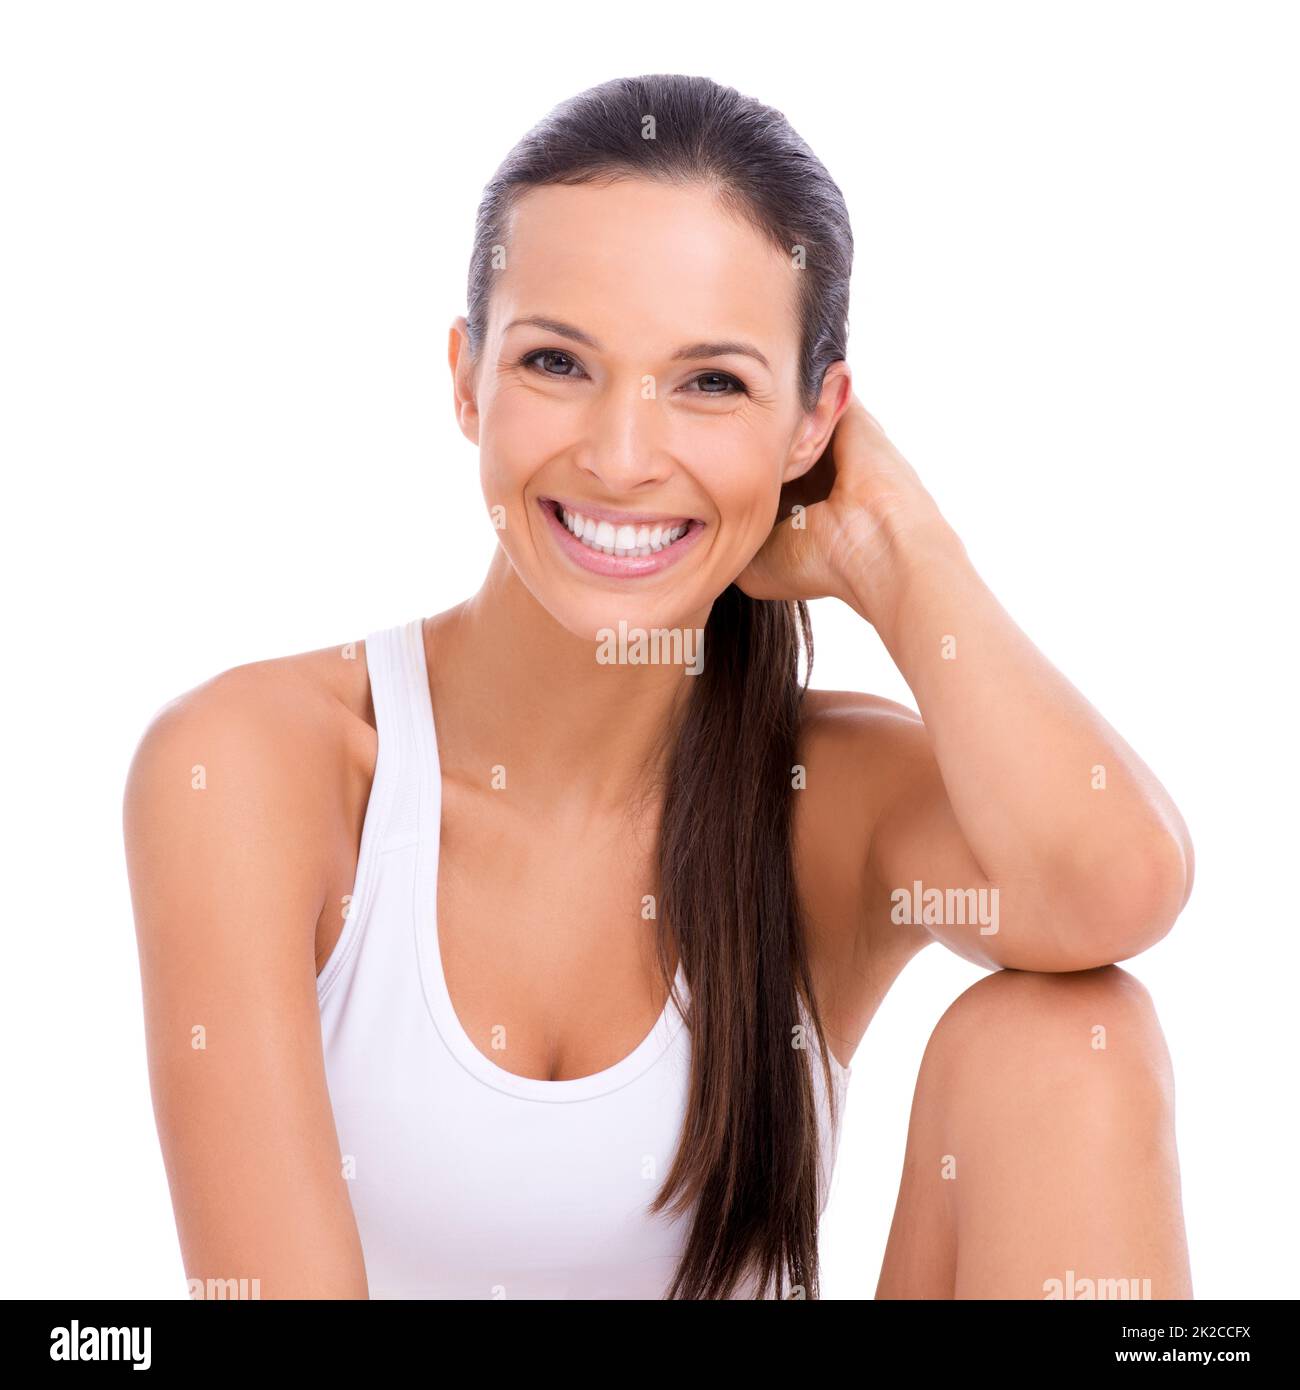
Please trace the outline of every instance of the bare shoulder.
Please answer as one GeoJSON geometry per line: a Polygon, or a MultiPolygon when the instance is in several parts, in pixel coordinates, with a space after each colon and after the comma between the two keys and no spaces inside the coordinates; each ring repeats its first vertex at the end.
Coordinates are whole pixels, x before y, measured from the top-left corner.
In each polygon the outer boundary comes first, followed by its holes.
{"type": "Polygon", "coordinates": [[[220,854],[221,845],[273,850],[284,872],[308,882],[326,875],[337,841],[337,827],[373,774],[376,743],[363,641],[248,663],[224,671],[164,704],[150,719],[136,748],[127,777],[123,809],[128,856],[141,870],[167,856],[220,854]]]}
{"type": "Polygon", "coordinates": [[[825,739],[838,737],[862,744],[869,749],[874,749],[884,740],[910,736],[908,731],[925,730],[920,716],[909,707],[877,695],[855,691],[826,690],[813,688],[805,692],[803,703],[803,728],[810,737],[825,739]]]}
{"type": "Polygon", "coordinates": [[[151,720],[140,745],[144,748],[175,735],[200,733],[205,736],[274,734],[298,741],[348,730],[357,720],[373,726],[363,640],[337,646],[246,663],[226,670],[164,704],[151,720]]]}
{"type": "Polygon", "coordinates": [[[804,696],[799,748],[802,777],[795,796],[794,839],[797,872],[814,972],[820,976],[819,1002],[837,1032],[845,1054],[851,1054],[877,1007],[902,968],[930,938],[917,934],[879,934],[881,884],[874,883],[869,868],[872,839],[886,807],[928,779],[936,766],[926,728],[916,712],[883,697],[859,692],[809,689],[804,696]]]}
{"type": "Polygon", "coordinates": [[[927,730],[916,712],[896,702],[868,693],[809,689],[804,696],[800,735],[811,804],[829,803],[823,808],[828,815],[849,816],[860,830],[865,816],[869,828],[883,806],[936,764],[927,730]]]}
{"type": "Polygon", "coordinates": [[[896,798],[929,777],[937,767],[926,728],[916,712],[883,697],[860,692],[809,689],[804,695],[799,748],[803,775],[796,816],[804,853],[819,880],[852,878],[862,871],[876,826],[884,809],[896,798]]]}

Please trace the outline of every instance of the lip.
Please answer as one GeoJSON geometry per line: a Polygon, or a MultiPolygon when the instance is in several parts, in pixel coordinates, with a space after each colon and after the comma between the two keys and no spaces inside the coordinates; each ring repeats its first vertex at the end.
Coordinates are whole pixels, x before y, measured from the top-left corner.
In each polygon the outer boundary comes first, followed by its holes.
{"type": "Polygon", "coordinates": [[[678,563],[694,546],[706,527],[694,518],[654,516],[596,508],[589,505],[571,505],[558,499],[539,497],[537,501],[547,526],[563,554],[585,571],[607,578],[634,579],[658,574],[678,563]],[[687,533],[671,545],[653,555],[621,557],[594,550],[576,540],[557,515],[555,509],[557,503],[572,512],[613,523],[645,525],[691,523],[687,533]]]}

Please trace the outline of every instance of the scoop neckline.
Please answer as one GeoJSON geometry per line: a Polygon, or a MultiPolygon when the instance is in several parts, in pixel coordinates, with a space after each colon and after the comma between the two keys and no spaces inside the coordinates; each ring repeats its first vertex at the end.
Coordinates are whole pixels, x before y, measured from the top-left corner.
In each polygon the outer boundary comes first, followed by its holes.
{"type": "Polygon", "coordinates": [[[481,1052],[469,1037],[456,1012],[445,977],[438,930],[437,887],[441,829],[442,780],[423,636],[423,619],[418,617],[405,626],[404,654],[414,688],[413,717],[422,770],[417,865],[416,949],[424,995],[433,1021],[448,1050],[467,1071],[493,1089],[518,1098],[549,1102],[572,1102],[605,1096],[635,1081],[666,1054],[686,1022],[676,1000],[686,1001],[689,992],[680,956],[676,968],[673,987],[656,1022],[632,1051],[610,1066],[582,1077],[554,1080],[522,1076],[505,1070],[481,1052]]]}

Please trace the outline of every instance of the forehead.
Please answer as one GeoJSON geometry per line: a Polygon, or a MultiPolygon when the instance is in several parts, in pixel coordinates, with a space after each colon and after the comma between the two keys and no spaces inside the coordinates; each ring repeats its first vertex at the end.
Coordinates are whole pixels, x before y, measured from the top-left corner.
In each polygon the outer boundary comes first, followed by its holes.
{"type": "Polygon", "coordinates": [[[667,350],[700,338],[743,337],[755,342],[774,364],[791,356],[797,341],[797,272],[788,256],[718,202],[714,193],[701,185],[677,186],[632,178],[607,185],[545,186],[529,190],[519,198],[508,232],[506,262],[493,287],[491,318],[500,325],[526,314],[542,314],[581,326],[614,353],[653,347],[667,350]]]}

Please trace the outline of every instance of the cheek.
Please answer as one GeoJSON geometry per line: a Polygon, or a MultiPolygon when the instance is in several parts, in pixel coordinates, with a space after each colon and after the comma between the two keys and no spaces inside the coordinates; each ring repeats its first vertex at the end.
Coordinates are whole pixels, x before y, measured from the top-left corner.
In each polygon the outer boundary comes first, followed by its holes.
{"type": "Polygon", "coordinates": [[[509,502],[508,493],[516,494],[547,461],[563,451],[573,438],[573,423],[569,412],[535,394],[520,390],[503,389],[496,392],[482,405],[479,440],[480,467],[485,493],[492,487],[498,501],[509,502]]]}
{"type": "Polygon", "coordinates": [[[576,436],[576,416],[573,408],[526,393],[521,392],[504,399],[492,418],[492,438],[501,454],[523,465],[538,462],[571,445],[576,436]]]}
{"type": "Polygon", "coordinates": [[[781,491],[781,461],[777,458],[747,451],[713,461],[696,472],[699,482],[706,490],[717,511],[728,552],[756,551],[768,534],[775,519],[781,491]]]}

